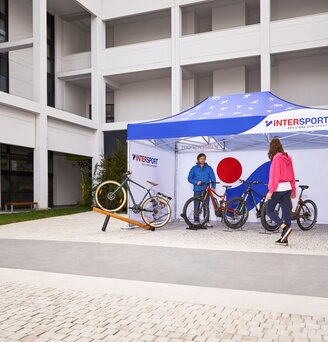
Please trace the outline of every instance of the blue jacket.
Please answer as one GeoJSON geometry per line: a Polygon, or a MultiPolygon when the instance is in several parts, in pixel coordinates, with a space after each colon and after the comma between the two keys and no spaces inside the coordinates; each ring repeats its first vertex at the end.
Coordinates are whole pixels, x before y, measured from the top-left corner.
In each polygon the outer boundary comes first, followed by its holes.
{"type": "Polygon", "coordinates": [[[196,165],[192,167],[189,173],[188,177],[188,181],[192,184],[193,184],[193,190],[196,191],[203,191],[206,189],[207,183],[211,182],[211,187],[215,189],[216,183],[215,185],[216,179],[213,169],[206,162],[202,168],[199,164],[200,163],[196,163],[196,165]],[[202,181],[203,184],[199,186],[196,182],[202,181]]]}

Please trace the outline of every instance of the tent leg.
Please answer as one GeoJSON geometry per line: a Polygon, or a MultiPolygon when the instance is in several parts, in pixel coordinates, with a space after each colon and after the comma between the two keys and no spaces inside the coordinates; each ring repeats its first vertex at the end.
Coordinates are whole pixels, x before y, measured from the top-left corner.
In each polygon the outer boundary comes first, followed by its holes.
{"type": "Polygon", "coordinates": [[[104,222],[101,230],[104,232],[105,232],[109,221],[110,217],[109,215],[106,215],[105,220],[104,222]]]}

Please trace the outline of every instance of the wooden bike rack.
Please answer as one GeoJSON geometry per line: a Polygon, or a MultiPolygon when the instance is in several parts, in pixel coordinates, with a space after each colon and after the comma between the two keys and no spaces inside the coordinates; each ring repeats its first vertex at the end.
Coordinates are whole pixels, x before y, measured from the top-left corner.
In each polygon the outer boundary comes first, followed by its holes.
{"type": "Polygon", "coordinates": [[[112,217],[122,221],[127,222],[145,229],[152,230],[154,230],[154,228],[146,224],[133,220],[123,216],[117,214],[112,212],[110,212],[97,208],[96,209],[94,206],[93,211],[106,215],[106,217],[103,225],[102,230],[103,231],[105,232],[110,218],[112,217]]]}

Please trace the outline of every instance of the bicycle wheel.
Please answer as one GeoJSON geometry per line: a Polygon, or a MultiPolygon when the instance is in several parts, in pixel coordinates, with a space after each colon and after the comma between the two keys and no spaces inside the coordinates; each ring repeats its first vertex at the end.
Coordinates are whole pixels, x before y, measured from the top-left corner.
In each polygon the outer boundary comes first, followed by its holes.
{"type": "Polygon", "coordinates": [[[244,200],[244,199],[240,197],[241,198],[233,198],[227,202],[226,201],[225,207],[223,212],[223,216],[224,222],[228,227],[233,229],[237,229],[241,227],[246,223],[249,213],[248,205],[247,204],[244,200]]]}
{"type": "MultiPolygon", "coordinates": [[[[266,212],[267,202],[262,206],[261,215],[261,223],[264,229],[270,232],[273,232],[279,229],[279,224],[276,223],[267,216],[266,212]]],[[[279,217],[282,218],[282,212],[280,204],[278,203],[276,206],[275,210],[279,217]]]]}
{"type": "Polygon", "coordinates": [[[189,227],[194,226],[196,226],[203,227],[208,220],[209,218],[209,208],[207,204],[202,198],[198,197],[191,197],[191,198],[187,200],[183,208],[183,212],[181,216],[182,216],[184,220],[189,227]],[[199,223],[197,221],[198,219],[199,223]]]}
{"type": "Polygon", "coordinates": [[[158,196],[152,196],[147,199],[142,203],[141,208],[141,216],[144,222],[148,225],[154,228],[159,228],[167,224],[170,219],[171,215],[171,208],[168,201],[158,196]]]}
{"type": "Polygon", "coordinates": [[[297,214],[297,223],[299,227],[303,230],[310,230],[314,226],[317,221],[318,210],[316,204],[311,200],[307,199],[301,203],[297,214]]]}
{"type": "Polygon", "coordinates": [[[96,204],[102,209],[106,211],[113,212],[120,211],[118,210],[122,209],[126,201],[126,192],[124,188],[119,186],[121,185],[115,181],[105,181],[98,186],[96,190],[95,195],[96,204]]]}

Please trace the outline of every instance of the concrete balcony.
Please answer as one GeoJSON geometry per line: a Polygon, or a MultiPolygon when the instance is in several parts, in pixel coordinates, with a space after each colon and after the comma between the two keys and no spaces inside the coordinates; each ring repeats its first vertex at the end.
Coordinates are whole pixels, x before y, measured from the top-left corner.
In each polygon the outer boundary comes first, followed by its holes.
{"type": "Polygon", "coordinates": [[[117,74],[141,71],[166,68],[171,66],[171,39],[163,39],[144,43],[133,44],[105,49],[102,55],[102,59],[103,75],[105,76],[117,74]]]}
{"type": "Polygon", "coordinates": [[[323,47],[328,46],[328,13],[320,14],[295,18],[276,21],[271,23],[270,27],[271,31],[271,53],[276,53],[299,50],[323,47]]]}
{"type": "Polygon", "coordinates": [[[86,52],[76,53],[62,57],[61,70],[61,72],[69,72],[81,70],[90,69],[91,67],[91,53],[92,52],[88,51],[86,52]]]}
{"type": "Polygon", "coordinates": [[[196,63],[202,63],[246,57],[255,56],[260,54],[260,24],[248,26],[197,34],[180,38],[181,54],[181,65],[186,65],[196,63]]]}

